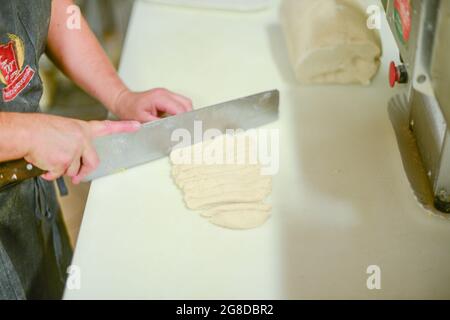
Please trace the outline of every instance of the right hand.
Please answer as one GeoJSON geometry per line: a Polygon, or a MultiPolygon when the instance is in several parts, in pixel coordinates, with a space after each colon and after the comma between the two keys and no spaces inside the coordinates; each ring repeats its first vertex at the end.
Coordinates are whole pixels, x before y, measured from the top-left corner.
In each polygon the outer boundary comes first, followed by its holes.
{"type": "Polygon", "coordinates": [[[25,160],[43,170],[48,171],[41,178],[51,181],[56,179],[64,175],[71,177],[74,184],[77,184],[98,166],[99,160],[96,152],[92,144],[92,140],[96,137],[117,133],[128,132],[133,132],[139,129],[140,125],[138,121],[92,121],[88,122],[48,115],[38,115],[38,119],[29,124],[29,129],[31,130],[30,145],[25,160]]]}

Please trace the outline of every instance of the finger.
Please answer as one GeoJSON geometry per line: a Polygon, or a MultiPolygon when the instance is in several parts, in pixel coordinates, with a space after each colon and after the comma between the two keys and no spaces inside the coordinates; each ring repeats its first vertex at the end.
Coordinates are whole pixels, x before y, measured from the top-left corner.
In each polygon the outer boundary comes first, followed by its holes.
{"type": "Polygon", "coordinates": [[[48,181],[53,181],[57,179],[63,175],[63,171],[60,172],[56,171],[52,171],[50,172],[46,172],[46,173],[41,175],[41,178],[48,181]]]}
{"type": "Polygon", "coordinates": [[[80,157],[76,157],[67,170],[66,169],[65,175],[66,175],[70,177],[74,177],[78,174],[80,169],[81,163],[80,157]]]}
{"type": "Polygon", "coordinates": [[[184,96],[179,94],[173,93],[173,98],[182,104],[184,111],[191,111],[192,109],[192,103],[191,99],[188,98],[184,96]]]}
{"type": "Polygon", "coordinates": [[[167,90],[168,93],[171,97],[179,102],[185,107],[186,111],[188,111],[192,109],[192,100],[189,98],[181,94],[171,91],[167,90]]]}
{"type": "Polygon", "coordinates": [[[158,111],[162,111],[172,115],[183,113],[185,110],[183,106],[180,102],[175,99],[167,97],[168,98],[161,98],[157,106],[158,111]]]}
{"type": "Polygon", "coordinates": [[[159,120],[160,120],[160,117],[155,116],[149,112],[145,112],[138,118],[144,123],[159,120]]]}
{"type": "Polygon", "coordinates": [[[105,120],[107,121],[94,121],[88,122],[91,130],[91,136],[95,137],[108,135],[116,133],[133,132],[139,129],[141,125],[138,121],[111,121],[105,120]]]}
{"type": "Polygon", "coordinates": [[[82,155],[81,160],[81,167],[77,175],[72,178],[72,182],[75,184],[79,184],[82,180],[98,166],[99,162],[98,156],[94,148],[90,145],[88,146],[87,146],[82,155]]]}
{"type": "Polygon", "coordinates": [[[192,102],[191,101],[191,99],[186,96],[182,95],[183,94],[178,93],[168,90],[167,91],[168,93],[179,97],[185,100],[186,101],[192,102]]]}

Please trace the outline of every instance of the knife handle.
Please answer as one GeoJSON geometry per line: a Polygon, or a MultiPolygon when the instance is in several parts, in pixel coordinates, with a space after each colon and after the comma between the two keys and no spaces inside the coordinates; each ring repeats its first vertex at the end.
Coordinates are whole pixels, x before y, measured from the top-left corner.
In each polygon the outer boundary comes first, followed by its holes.
{"type": "Polygon", "coordinates": [[[39,176],[46,172],[42,170],[29,163],[25,159],[21,159],[17,160],[0,163],[0,190],[9,185],[13,184],[32,178],[39,176]]]}

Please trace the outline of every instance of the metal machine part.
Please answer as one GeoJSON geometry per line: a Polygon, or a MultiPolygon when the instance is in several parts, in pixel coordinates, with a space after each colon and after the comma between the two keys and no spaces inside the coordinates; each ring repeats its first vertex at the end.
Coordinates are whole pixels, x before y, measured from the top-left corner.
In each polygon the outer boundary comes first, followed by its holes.
{"type": "MultiPolygon", "coordinates": [[[[450,73],[450,58],[448,53],[450,49],[450,0],[388,0],[386,7],[388,20],[400,51],[400,58],[403,64],[391,72],[391,86],[400,80],[399,69],[408,74],[402,74],[402,80],[407,75],[409,89],[406,104],[408,106],[410,129],[412,133],[434,198],[434,208],[445,213],[450,213],[450,91],[449,87],[450,73]]],[[[416,161],[416,159],[405,160],[406,155],[402,153],[403,161],[416,161]]]]}

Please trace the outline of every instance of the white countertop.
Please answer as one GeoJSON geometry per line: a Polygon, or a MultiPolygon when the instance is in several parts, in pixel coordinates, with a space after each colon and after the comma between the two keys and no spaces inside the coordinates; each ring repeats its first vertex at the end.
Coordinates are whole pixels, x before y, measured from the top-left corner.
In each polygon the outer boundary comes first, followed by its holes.
{"type": "Polygon", "coordinates": [[[404,173],[393,130],[388,117],[387,104],[389,97],[397,92],[387,86],[388,61],[398,58],[393,40],[384,20],[381,32],[384,46],[383,66],[371,86],[302,87],[295,84],[278,20],[277,0],[272,10],[249,13],[240,13],[179,8],[137,1],[131,19],[120,71],[127,84],[136,91],[156,87],[166,87],[192,97],[196,108],[275,88],[281,91],[280,120],[267,128],[279,128],[281,139],[280,172],[274,177],[272,218],[261,228],[248,231],[231,231],[214,226],[184,207],[181,194],[171,180],[168,159],[163,159],[98,180],[92,183],[73,262],[81,272],[81,289],[65,291],[65,299],[95,298],[202,299],[233,298],[259,299],[314,298],[450,298],[450,221],[429,216],[416,202],[404,173]],[[367,290],[368,265],[378,265],[381,270],[381,290],[367,290]]]}

